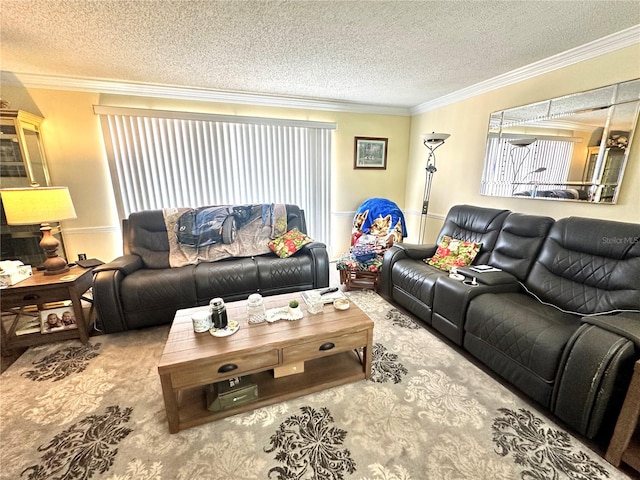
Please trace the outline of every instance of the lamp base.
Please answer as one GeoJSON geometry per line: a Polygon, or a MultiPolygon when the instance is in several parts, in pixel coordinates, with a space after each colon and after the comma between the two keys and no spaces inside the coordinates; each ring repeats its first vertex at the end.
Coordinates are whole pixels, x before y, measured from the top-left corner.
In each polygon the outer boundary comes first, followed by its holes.
{"type": "Polygon", "coordinates": [[[40,229],[43,235],[39,245],[45,251],[47,258],[42,265],[44,268],[44,275],[58,275],[68,272],[70,269],[65,259],[61,257],[57,254],[57,249],[59,245],[59,241],[51,234],[51,228],[49,224],[43,223],[40,229]]]}
{"type": "Polygon", "coordinates": [[[60,257],[57,257],[64,262],[64,264],[62,268],[56,268],[56,266],[47,265],[47,261],[46,261],[42,264],[45,269],[43,273],[45,274],[43,275],[57,275],[65,273],[70,271],[70,267],[67,264],[65,260],[60,257]]]}

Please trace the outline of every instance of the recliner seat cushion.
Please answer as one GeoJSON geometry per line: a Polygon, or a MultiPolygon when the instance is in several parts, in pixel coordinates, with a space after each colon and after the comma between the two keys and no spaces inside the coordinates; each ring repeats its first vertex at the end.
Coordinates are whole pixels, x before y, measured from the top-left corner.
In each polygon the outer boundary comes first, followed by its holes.
{"type": "Polygon", "coordinates": [[[466,348],[500,375],[512,382],[526,393],[544,405],[549,406],[553,386],[564,349],[571,337],[581,324],[579,316],[564,313],[552,307],[542,304],[528,295],[521,293],[504,293],[500,294],[483,294],[470,301],[465,328],[466,334],[464,343],[466,348]]]}
{"type": "Polygon", "coordinates": [[[307,257],[293,256],[281,259],[277,259],[271,255],[255,257],[255,262],[257,269],[257,274],[260,287],[263,290],[275,290],[282,294],[285,291],[293,291],[306,288],[313,288],[308,280],[314,277],[313,266],[307,257]]]}
{"type": "Polygon", "coordinates": [[[124,277],[121,286],[121,297],[122,307],[125,312],[143,312],[148,313],[156,308],[169,307],[175,309],[190,307],[196,305],[196,291],[193,279],[195,266],[186,266],[174,269],[142,269],[124,277]]]}
{"type": "Polygon", "coordinates": [[[448,275],[448,273],[435,267],[428,265],[423,262],[410,259],[403,259],[395,263],[393,267],[392,280],[394,288],[402,290],[414,298],[424,303],[429,307],[433,306],[434,287],[436,282],[439,277],[448,275]]]}
{"type": "MultiPolygon", "coordinates": [[[[235,258],[211,262],[201,262],[195,266],[193,279],[195,286],[198,303],[205,304],[215,297],[223,297],[230,299],[239,296],[246,298],[249,294],[259,291],[258,277],[255,263],[253,258],[235,258]]],[[[278,260],[270,255],[273,259],[278,260]]]]}

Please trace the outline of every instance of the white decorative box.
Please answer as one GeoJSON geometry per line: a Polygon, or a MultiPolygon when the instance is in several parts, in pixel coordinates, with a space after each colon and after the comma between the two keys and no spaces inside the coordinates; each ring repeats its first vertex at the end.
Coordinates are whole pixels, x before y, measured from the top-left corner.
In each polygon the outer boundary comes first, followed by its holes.
{"type": "Polygon", "coordinates": [[[19,261],[0,261],[0,288],[5,288],[24,280],[32,276],[32,269],[31,265],[25,265],[19,261]]]}

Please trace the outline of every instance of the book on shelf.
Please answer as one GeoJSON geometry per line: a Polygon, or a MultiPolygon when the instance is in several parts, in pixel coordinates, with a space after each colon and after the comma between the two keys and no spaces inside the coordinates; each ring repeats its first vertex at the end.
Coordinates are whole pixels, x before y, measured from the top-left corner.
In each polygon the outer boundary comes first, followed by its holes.
{"type": "Polygon", "coordinates": [[[22,314],[18,320],[15,331],[15,335],[25,335],[33,333],[40,333],[41,329],[40,319],[39,316],[34,316],[22,314]]]}
{"type": "MultiPolygon", "coordinates": [[[[339,289],[335,291],[327,293],[321,295],[321,300],[322,298],[324,304],[332,303],[335,300],[341,298],[346,298],[345,294],[339,289]]],[[[326,288],[322,288],[318,289],[306,291],[303,291],[301,294],[303,299],[308,306],[309,304],[309,294],[312,292],[316,292],[320,293],[328,289],[326,288]]]]}

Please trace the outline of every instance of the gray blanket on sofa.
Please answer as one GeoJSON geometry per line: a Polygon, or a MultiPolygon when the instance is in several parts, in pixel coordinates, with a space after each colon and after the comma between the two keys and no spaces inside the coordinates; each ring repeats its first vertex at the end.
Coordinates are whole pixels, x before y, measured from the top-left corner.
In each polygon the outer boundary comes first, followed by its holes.
{"type": "Polygon", "coordinates": [[[254,205],[229,205],[202,207],[196,209],[186,208],[171,208],[162,210],[168,235],[170,251],[169,258],[171,267],[177,267],[206,261],[210,262],[232,257],[244,257],[263,254],[270,251],[267,242],[287,232],[287,217],[285,204],[258,204],[254,205]]]}

